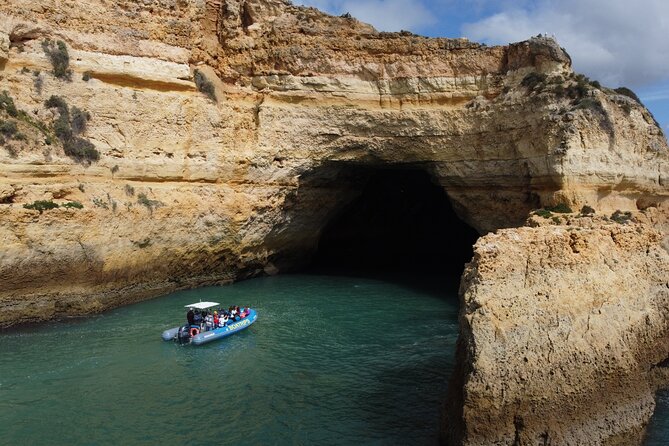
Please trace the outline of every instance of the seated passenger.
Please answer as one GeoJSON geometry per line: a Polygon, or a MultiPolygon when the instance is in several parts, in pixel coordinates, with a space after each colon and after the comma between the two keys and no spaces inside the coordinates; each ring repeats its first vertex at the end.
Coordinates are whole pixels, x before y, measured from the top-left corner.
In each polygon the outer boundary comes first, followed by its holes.
{"type": "Polygon", "coordinates": [[[214,311],[213,319],[214,327],[215,328],[219,326],[219,318],[218,311],[214,311]]]}
{"type": "Polygon", "coordinates": [[[230,317],[226,314],[225,313],[220,321],[220,326],[223,327],[227,325],[229,318],[230,317]]]}
{"type": "Polygon", "coordinates": [[[209,314],[208,313],[205,317],[206,330],[209,331],[213,329],[214,327],[214,320],[213,315],[209,314]]]}
{"type": "Polygon", "coordinates": [[[193,321],[193,325],[201,326],[203,319],[201,314],[199,310],[195,310],[193,321]]]}

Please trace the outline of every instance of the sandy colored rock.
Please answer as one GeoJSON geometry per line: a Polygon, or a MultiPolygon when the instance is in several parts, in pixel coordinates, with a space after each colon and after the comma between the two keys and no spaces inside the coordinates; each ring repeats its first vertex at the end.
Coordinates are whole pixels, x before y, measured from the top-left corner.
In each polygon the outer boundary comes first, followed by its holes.
{"type": "Polygon", "coordinates": [[[669,383],[669,369],[665,366],[669,353],[669,253],[660,246],[661,233],[641,224],[600,223],[586,218],[587,223],[503,230],[483,237],[476,243],[474,259],[467,267],[462,280],[461,336],[458,347],[459,368],[452,381],[446,433],[452,444],[479,445],[501,444],[620,445],[641,444],[643,429],[653,414],[655,390],[669,383]]]}
{"type": "Polygon", "coordinates": [[[10,42],[9,37],[7,34],[0,32],[0,63],[3,63],[8,59],[9,55],[10,42]]]}
{"type": "Polygon", "coordinates": [[[328,221],[359,193],[364,170],[398,166],[423,169],[445,189],[458,215],[482,233],[524,225],[532,209],[559,204],[594,207],[599,215],[644,210],[640,232],[597,221],[573,242],[583,255],[574,254],[565,231],[543,224],[492,235],[482,240],[464,283],[463,345],[475,345],[475,354],[460,356],[472,397],[464,400],[467,441],[515,442],[515,425],[501,409],[522,416],[521,441],[530,441],[544,424],[538,415],[526,415],[526,407],[555,418],[561,390],[576,393],[569,417],[559,418],[546,429],[555,440],[573,435],[585,444],[605,442],[642,427],[652,406],[648,362],[632,358],[635,354],[662,355],[649,346],[664,339],[660,319],[663,310],[657,283],[667,265],[659,246],[667,246],[669,155],[666,139],[648,111],[633,99],[587,81],[572,72],[570,58],[554,40],[540,37],[506,46],[487,47],[464,39],[430,39],[408,33],[382,33],[352,18],[336,17],[278,0],[146,0],[102,1],[0,0],[0,91],[8,91],[20,114],[0,110],[0,119],[14,122],[21,137],[6,137],[0,153],[0,326],[88,314],[185,288],[286,271],[307,261],[328,221]],[[100,153],[97,162],[74,160],[54,132],[62,112],[44,103],[53,95],[63,98],[71,114],[91,115],[81,136],[100,153]],[[480,250],[487,241],[518,237],[500,244],[501,253],[530,259],[530,288],[519,287],[521,270],[480,250]],[[56,78],[42,43],[47,39],[66,44],[71,80],[56,78]],[[616,335],[628,340],[627,351],[616,340],[607,348],[608,326],[595,316],[586,334],[582,322],[601,302],[608,302],[616,335]],[[610,376],[614,390],[629,386],[619,407],[607,400],[589,410],[585,396],[601,389],[604,376],[610,376]],[[574,345],[561,354],[547,354],[547,341],[563,342],[556,322],[574,324],[574,345]],[[551,370],[565,385],[519,393],[520,374],[535,387],[551,370]],[[642,246],[652,252],[634,304],[624,281],[643,272],[642,246]],[[613,289],[599,277],[608,265],[598,243],[613,252],[613,289]],[[38,200],[53,200],[61,207],[43,212],[23,208],[38,200]],[[537,372],[534,362],[515,364],[524,345],[545,368],[537,372]],[[491,305],[496,319],[477,314],[470,303],[483,300],[491,305]],[[195,69],[211,84],[216,102],[197,88],[195,69]],[[616,227],[629,253],[613,237],[616,227]],[[614,419],[608,429],[593,420],[614,419]],[[506,376],[491,367],[501,360],[506,376]],[[599,362],[584,364],[586,352],[599,362]],[[495,339],[497,331],[515,336],[495,339]],[[63,207],[77,201],[83,209],[63,207]],[[560,376],[567,364],[576,369],[560,376]],[[593,435],[584,437],[588,421],[593,435]]]}

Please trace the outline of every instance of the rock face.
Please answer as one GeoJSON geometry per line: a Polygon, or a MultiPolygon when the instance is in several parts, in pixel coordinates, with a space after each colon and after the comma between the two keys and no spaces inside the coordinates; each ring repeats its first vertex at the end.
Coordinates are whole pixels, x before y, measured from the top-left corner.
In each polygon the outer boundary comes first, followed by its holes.
{"type": "MultiPolygon", "coordinates": [[[[578,209],[587,204],[601,213],[646,210],[654,215],[631,239],[648,240],[652,225],[665,233],[669,172],[667,141],[647,110],[631,97],[602,87],[572,73],[569,56],[552,40],[540,37],[503,47],[487,47],[461,39],[429,39],[405,33],[381,33],[354,19],[332,16],[277,0],[158,0],[90,1],[0,0],[0,93],[0,119],[6,124],[0,153],[0,326],[95,312],[186,287],[225,282],[299,266],[314,251],[325,223],[361,191],[356,166],[381,169],[392,165],[424,170],[446,191],[458,215],[481,233],[523,225],[531,209],[562,204],[578,209]],[[42,211],[25,209],[40,200],[52,201],[61,207],[42,211]],[[69,63],[58,73],[65,47],[69,63]],[[76,201],[84,208],[63,206],[76,201]]],[[[470,414],[486,402],[485,391],[476,398],[464,399],[463,440],[469,441],[470,414]]],[[[550,238],[553,228],[518,229],[519,246],[550,238]]],[[[574,321],[596,304],[575,287],[574,304],[574,321]]],[[[638,351],[660,339],[657,326],[649,324],[638,351]]],[[[551,284],[536,277],[532,290],[548,297],[551,284]]],[[[592,278],[600,297],[623,298],[592,278]]],[[[566,273],[570,282],[575,276],[548,262],[545,277],[566,273]]],[[[470,345],[480,334],[463,325],[463,345],[470,345]]],[[[491,403],[506,407],[511,396],[488,393],[491,403]]],[[[507,265],[500,263],[485,281],[505,277],[507,265]]],[[[463,355],[470,373],[482,356],[463,355]]],[[[478,299],[478,289],[463,285],[465,299],[478,299]]],[[[641,267],[622,262],[619,266],[622,277],[641,267]]],[[[614,428],[599,431],[591,440],[617,434],[614,428]]],[[[637,325],[620,323],[620,333],[631,333],[637,325]]],[[[550,371],[562,361],[552,355],[546,366],[550,371]]],[[[591,330],[600,348],[606,333],[591,330]]],[[[488,361],[504,353],[482,349],[488,361]]],[[[599,260],[583,274],[597,274],[599,260]]],[[[655,299],[649,278],[646,299],[655,299]]],[[[636,394],[647,400],[649,385],[636,394]]],[[[481,345],[492,341],[483,333],[481,345]]]]}
{"type": "Polygon", "coordinates": [[[451,389],[446,433],[453,444],[483,445],[496,444],[532,444],[617,445],[640,444],[645,424],[653,413],[655,392],[659,386],[669,384],[669,282],[669,253],[660,246],[661,234],[643,225],[594,222],[588,217],[571,219],[564,225],[504,230],[481,238],[476,245],[474,258],[465,271],[461,287],[462,304],[461,337],[458,352],[460,366],[451,389]]]}

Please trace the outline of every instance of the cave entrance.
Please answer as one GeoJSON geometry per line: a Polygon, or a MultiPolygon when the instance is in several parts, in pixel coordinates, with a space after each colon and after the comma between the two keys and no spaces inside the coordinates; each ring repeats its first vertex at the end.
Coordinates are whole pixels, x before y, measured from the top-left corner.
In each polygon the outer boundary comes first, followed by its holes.
{"type": "Polygon", "coordinates": [[[357,195],[332,213],[322,230],[308,268],[311,272],[342,274],[371,275],[405,273],[437,275],[455,279],[452,283],[457,284],[465,263],[472,258],[472,246],[480,235],[457,216],[443,188],[433,182],[429,173],[419,167],[403,167],[373,168],[358,168],[347,171],[354,172],[347,183],[354,185],[357,195]]]}

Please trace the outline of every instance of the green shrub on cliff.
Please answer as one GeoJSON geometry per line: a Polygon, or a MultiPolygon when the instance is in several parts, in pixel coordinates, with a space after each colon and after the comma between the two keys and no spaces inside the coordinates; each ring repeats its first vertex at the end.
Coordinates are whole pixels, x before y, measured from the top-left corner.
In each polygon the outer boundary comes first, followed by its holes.
{"type": "Polygon", "coordinates": [[[533,90],[539,85],[544,83],[547,79],[547,75],[542,73],[532,72],[525,76],[521,82],[521,85],[529,89],[529,90],[533,90]]]}
{"type": "Polygon", "coordinates": [[[73,134],[78,135],[84,133],[86,129],[88,121],[91,119],[90,113],[83,111],[76,107],[72,107],[71,120],[71,126],[73,134]]]}
{"type": "Polygon", "coordinates": [[[59,207],[59,205],[50,200],[37,200],[32,203],[22,205],[26,209],[37,210],[40,214],[47,210],[54,209],[59,207]]]}
{"type": "Polygon", "coordinates": [[[573,212],[571,208],[567,205],[563,203],[559,203],[558,205],[551,207],[547,207],[548,210],[557,213],[571,213],[573,212]]]}
{"type": "Polygon", "coordinates": [[[641,100],[640,99],[631,89],[624,87],[620,87],[613,90],[617,93],[628,97],[634,100],[638,103],[641,104],[641,100]]]}
{"type": "Polygon", "coordinates": [[[144,206],[152,213],[154,209],[160,207],[164,205],[163,203],[157,200],[152,200],[147,197],[145,193],[138,193],[137,203],[144,206]]]}
{"type": "Polygon", "coordinates": [[[62,41],[53,42],[49,39],[47,39],[42,42],[42,49],[49,59],[53,68],[53,72],[54,76],[60,79],[71,81],[72,72],[69,68],[69,55],[66,44],[62,41]]]}
{"type": "Polygon", "coordinates": [[[94,145],[89,141],[79,136],[81,134],[85,132],[88,122],[91,118],[91,114],[76,107],[72,107],[71,112],[67,103],[62,97],[56,96],[51,96],[45,103],[45,107],[58,109],[59,114],[53,124],[53,130],[56,136],[61,140],[65,154],[70,157],[78,161],[89,162],[98,161],[100,156],[94,145]]]}
{"type": "Polygon", "coordinates": [[[546,209],[539,209],[535,211],[534,210],[533,214],[543,218],[549,218],[553,216],[552,212],[546,209]]]}
{"type": "Polygon", "coordinates": [[[215,93],[215,88],[213,83],[207,79],[205,75],[199,70],[194,70],[194,79],[197,89],[211,99],[212,101],[217,102],[217,99],[215,93]]]}
{"type": "Polygon", "coordinates": [[[0,119],[0,134],[4,135],[6,137],[10,138],[15,136],[18,132],[18,128],[15,122],[11,121],[1,121],[0,119]]]}
{"type": "Polygon", "coordinates": [[[75,201],[70,201],[72,202],[67,202],[61,205],[64,208],[68,208],[81,209],[85,206],[79,202],[75,201]]]}
{"type": "Polygon", "coordinates": [[[57,108],[61,114],[69,114],[69,108],[66,102],[62,97],[53,95],[45,101],[45,106],[48,108],[57,108]]]}
{"type": "Polygon", "coordinates": [[[73,137],[63,142],[63,148],[66,155],[79,161],[87,161],[91,162],[99,160],[100,155],[91,142],[81,137],[73,137]]]}
{"type": "Polygon", "coordinates": [[[0,109],[5,111],[12,117],[17,117],[18,113],[17,109],[12,98],[7,91],[3,91],[0,95],[0,109]]]}
{"type": "Polygon", "coordinates": [[[617,210],[611,215],[610,219],[620,224],[626,224],[632,219],[632,215],[630,211],[623,212],[619,210],[617,210]]]}
{"type": "Polygon", "coordinates": [[[576,105],[576,109],[591,109],[589,110],[604,112],[601,102],[597,99],[589,97],[586,97],[578,101],[576,105]]]}
{"type": "Polygon", "coordinates": [[[595,210],[591,207],[587,205],[585,205],[581,208],[580,213],[581,215],[585,216],[589,216],[595,214],[595,210]]]}
{"type": "Polygon", "coordinates": [[[561,203],[551,207],[546,207],[534,211],[533,214],[544,218],[549,218],[553,217],[553,213],[573,213],[572,209],[566,204],[561,203]]]}

